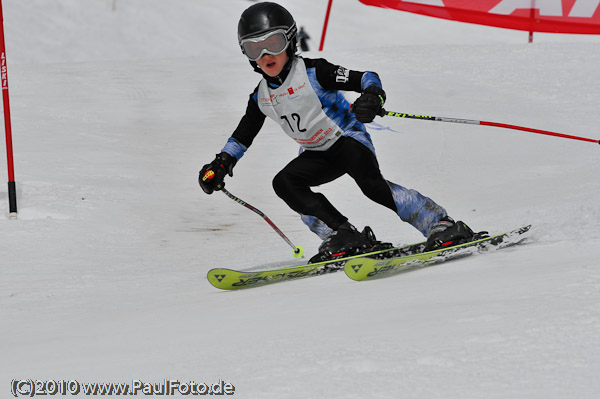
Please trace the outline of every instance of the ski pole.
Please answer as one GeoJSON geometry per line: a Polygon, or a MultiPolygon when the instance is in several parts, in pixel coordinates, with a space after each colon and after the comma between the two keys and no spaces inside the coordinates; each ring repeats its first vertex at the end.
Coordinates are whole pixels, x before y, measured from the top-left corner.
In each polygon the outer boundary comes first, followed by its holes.
{"type": "Polygon", "coordinates": [[[224,188],[224,184],[220,186],[220,190],[231,199],[240,204],[246,208],[254,212],[263,218],[280,236],[293,250],[293,256],[296,258],[302,258],[304,254],[304,248],[300,246],[295,246],[283,232],[262,212],[258,209],[239,198],[232,194],[224,188]]]}
{"type": "Polygon", "coordinates": [[[553,132],[525,127],[514,125],[500,123],[483,121],[466,119],[452,118],[432,116],[422,115],[418,115],[389,111],[382,109],[380,116],[390,116],[403,118],[425,120],[445,122],[479,125],[491,126],[524,131],[534,133],[558,137],[589,142],[600,144],[600,140],[587,138],[576,136],[553,132]]]}

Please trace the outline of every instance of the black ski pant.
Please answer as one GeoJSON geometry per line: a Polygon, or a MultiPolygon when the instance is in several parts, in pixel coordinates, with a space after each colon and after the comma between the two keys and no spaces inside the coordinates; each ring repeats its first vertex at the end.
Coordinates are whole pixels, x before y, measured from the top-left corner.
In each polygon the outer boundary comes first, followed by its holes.
{"type": "Polygon", "coordinates": [[[274,177],[273,186],[276,194],[286,202],[288,206],[298,213],[316,217],[325,223],[331,229],[335,230],[348,219],[344,216],[320,193],[313,192],[310,188],[330,182],[346,174],[352,177],[366,196],[372,200],[397,212],[397,208],[390,188],[386,180],[382,177],[375,154],[364,145],[352,138],[343,136],[329,149],[325,151],[304,151],[287,165],[274,177]]]}

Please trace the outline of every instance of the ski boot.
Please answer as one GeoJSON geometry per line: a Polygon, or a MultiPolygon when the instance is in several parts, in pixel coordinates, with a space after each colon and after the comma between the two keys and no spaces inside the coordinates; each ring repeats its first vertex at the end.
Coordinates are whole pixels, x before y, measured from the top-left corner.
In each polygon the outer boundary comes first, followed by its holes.
{"type": "Polygon", "coordinates": [[[475,238],[475,233],[462,221],[455,222],[451,217],[445,216],[436,223],[430,231],[427,240],[424,250],[426,252],[448,247],[462,244],[471,241],[475,238]]]}
{"type": "Polygon", "coordinates": [[[387,243],[383,243],[377,240],[371,228],[367,226],[360,233],[350,222],[345,222],[322,242],[318,250],[319,252],[309,260],[309,263],[314,263],[332,260],[336,259],[384,249],[391,248],[393,244],[387,243]]]}

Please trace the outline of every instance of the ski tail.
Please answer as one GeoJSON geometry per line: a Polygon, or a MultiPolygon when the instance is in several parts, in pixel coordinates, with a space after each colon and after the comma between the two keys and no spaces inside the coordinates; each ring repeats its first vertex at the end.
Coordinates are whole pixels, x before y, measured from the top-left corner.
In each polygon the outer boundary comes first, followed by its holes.
{"type": "Polygon", "coordinates": [[[377,259],[370,257],[363,257],[352,259],[345,263],[344,270],[347,276],[353,280],[360,281],[386,276],[421,268],[450,260],[488,251],[494,249],[499,249],[523,243],[527,238],[525,235],[530,229],[532,225],[528,225],[515,230],[493,236],[480,237],[475,240],[455,246],[430,251],[407,255],[402,255],[384,259],[377,259]]]}

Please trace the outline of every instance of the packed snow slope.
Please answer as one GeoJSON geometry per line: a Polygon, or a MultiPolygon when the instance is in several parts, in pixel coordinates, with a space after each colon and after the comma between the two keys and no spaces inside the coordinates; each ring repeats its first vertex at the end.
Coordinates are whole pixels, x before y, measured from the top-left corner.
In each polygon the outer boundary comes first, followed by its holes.
{"type": "MultiPolygon", "coordinates": [[[[219,292],[205,280],[210,267],[246,268],[291,259],[291,250],[262,219],[220,193],[206,196],[197,185],[198,170],[218,153],[243,113],[248,96],[259,80],[237,48],[236,19],[251,2],[242,0],[185,1],[131,0],[4,0],[4,6],[19,212],[19,220],[8,220],[7,189],[0,190],[0,247],[2,251],[0,290],[1,345],[0,396],[9,398],[11,379],[74,380],[81,382],[160,382],[166,379],[212,383],[221,379],[234,385],[236,398],[597,398],[600,387],[600,276],[598,252],[600,245],[600,145],[490,127],[384,118],[376,121],[391,130],[371,131],[383,172],[387,179],[423,192],[476,230],[500,232],[531,223],[534,227],[529,244],[371,282],[356,283],[340,273],[235,292],[219,292]]],[[[353,69],[378,71],[388,95],[387,109],[402,112],[493,121],[600,139],[600,41],[595,38],[536,35],[536,43],[526,44],[527,34],[449,22],[378,9],[351,1],[334,3],[325,52],[307,53],[353,69]]],[[[227,182],[228,190],[262,210],[297,244],[314,254],[320,242],[271,190],[271,177],[297,154],[297,146],[270,120],[227,182]]],[[[414,229],[364,197],[349,178],[319,188],[356,226],[370,225],[380,239],[408,244],[423,239],[414,229]]],[[[326,1],[282,2],[308,30],[317,46],[326,1]]]]}

